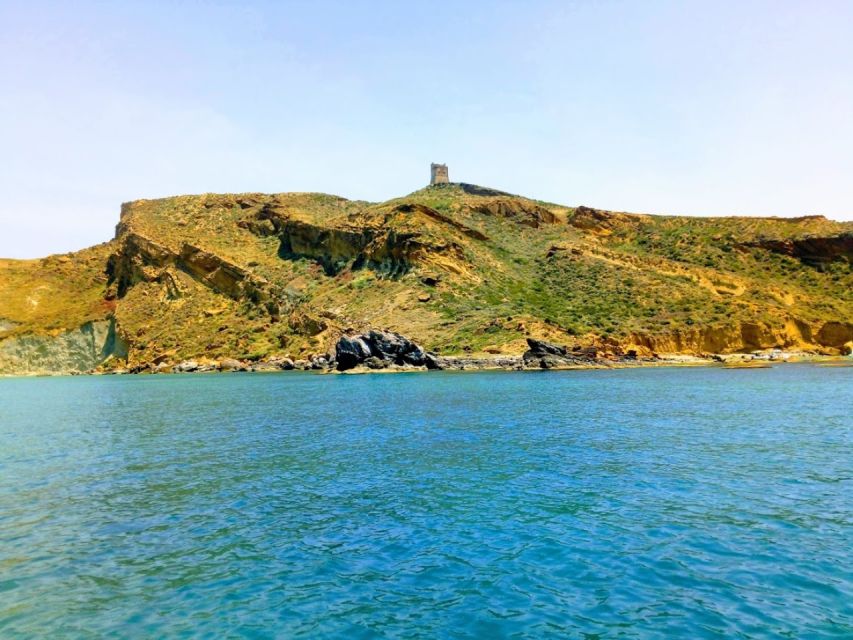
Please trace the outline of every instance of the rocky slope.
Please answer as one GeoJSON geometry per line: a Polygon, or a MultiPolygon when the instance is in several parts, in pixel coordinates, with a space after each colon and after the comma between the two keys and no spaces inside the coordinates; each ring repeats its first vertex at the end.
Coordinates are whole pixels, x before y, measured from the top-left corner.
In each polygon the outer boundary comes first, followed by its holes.
{"type": "Polygon", "coordinates": [[[819,216],[796,218],[696,218],[629,214],[546,203],[472,185],[452,184],[432,187],[383,203],[351,201],[335,196],[299,193],[184,196],[124,204],[114,240],[76,253],[27,261],[0,260],[0,373],[59,373],[117,368],[147,370],[193,360],[201,368],[226,358],[250,362],[330,359],[341,336],[369,335],[371,329],[389,330],[411,339],[433,358],[518,358],[529,349],[528,337],[567,346],[568,352],[539,355],[537,361],[575,358],[580,349],[611,355],[730,353],[775,348],[834,354],[848,352],[853,344],[853,223],[836,223],[819,216]]]}

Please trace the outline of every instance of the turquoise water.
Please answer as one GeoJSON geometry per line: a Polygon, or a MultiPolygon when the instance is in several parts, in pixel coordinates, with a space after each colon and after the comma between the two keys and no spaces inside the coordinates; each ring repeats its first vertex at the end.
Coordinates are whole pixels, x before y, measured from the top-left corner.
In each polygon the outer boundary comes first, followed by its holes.
{"type": "Polygon", "coordinates": [[[287,373],[0,380],[0,637],[491,638],[779,638],[853,638],[853,370],[790,365],[766,370],[664,369],[530,373],[446,373],[346,376],[287,373]]]}

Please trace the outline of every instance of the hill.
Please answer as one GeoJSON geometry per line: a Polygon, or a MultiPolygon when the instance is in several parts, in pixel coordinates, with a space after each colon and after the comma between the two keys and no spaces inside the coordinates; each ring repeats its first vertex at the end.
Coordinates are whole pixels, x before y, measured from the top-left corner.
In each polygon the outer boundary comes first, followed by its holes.
{"type": "Polygon", "coordinates": [[[700,218],[634,214],[552,204],[458,182],[433,186],[387,202],[371,203],[315,193],[205,195],[134,201],[123,205],[114,240],[87,250],[35,260],[0,260],[0,373],[67,372],[128,367],[135,370],[192,359],[261,361],[284,356],[303,358],[330,351],[343,331],[393,330],[440,354],[521,354],[529,337],[617,352],[703,354],[779,348],[835,354],[849,350],[853,339],[853,223],[837,223],[818,216],[795,218],[700,218]]]}

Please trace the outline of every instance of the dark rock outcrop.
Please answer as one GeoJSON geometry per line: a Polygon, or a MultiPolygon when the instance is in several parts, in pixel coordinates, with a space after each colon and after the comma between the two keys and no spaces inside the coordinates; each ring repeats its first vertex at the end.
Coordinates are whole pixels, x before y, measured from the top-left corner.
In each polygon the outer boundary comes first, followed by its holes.
{"type": "Polygon", "coordinates": [[[336,354],[337,366],[339,370],[345,370],[350,369],[362,363],[371,358],[372,354],[370,347],[364,339],[360,336],[349,336],[343,335],[336,344],[336,354]]]}
{"type": "Polygon", "coordinates": [[[372,369],[384,368],[392,365],[434,368],[434,359],[429,356],[422,347],[402,335],[388,331],[372,330],[366,333],[358,335],[343,335],[336,344],[335,355],[338,371],[345,371],[363,364],[372,369]]]}
{"type": "Polygon", "coordinates": [[[374,370],[397,367],[422,367],[441,370],[488,369],[512,369],[535,368],[548,369],[591,364],[596,362],[598,355],[594,347],[580,348],[570,351],[565,347],[531,338],[527,339],[529,348],[523,356],[475,357],[441,356],[427,352],[414,342],[395,332],[372,330],[362,334],[341,336],[336,346],[336,368],[341,372],[361,366],[374,370]]]}
{"type": "Polygon", "coordinates": [[[363,363],[370,369],[375,370],[379,370],[387,368],[391,363],[390,361],[381,359],[375,356],[371,356],[366,359],[363,363]]]}
{"type": "Polygon", "coordinates": [[[581,349],[570,351],[565,347],[527,337],[528,349],[523,355],[522,359],[525,367],[547,369],[591,363],[597,359],[597,351],[593,348],[581,349]]]}

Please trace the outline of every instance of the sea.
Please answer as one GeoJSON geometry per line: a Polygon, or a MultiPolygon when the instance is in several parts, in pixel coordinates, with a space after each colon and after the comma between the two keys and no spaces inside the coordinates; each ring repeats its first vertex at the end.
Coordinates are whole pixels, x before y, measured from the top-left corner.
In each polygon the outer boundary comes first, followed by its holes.
{"type": "Polygon", "coordinates": [[[853,368],[790,364],[764,369],[688,367],[548,372],[438,372],[332,376],[298,372],[0,379],[0,638],[692,638],[853,638],[853,368]]]}

